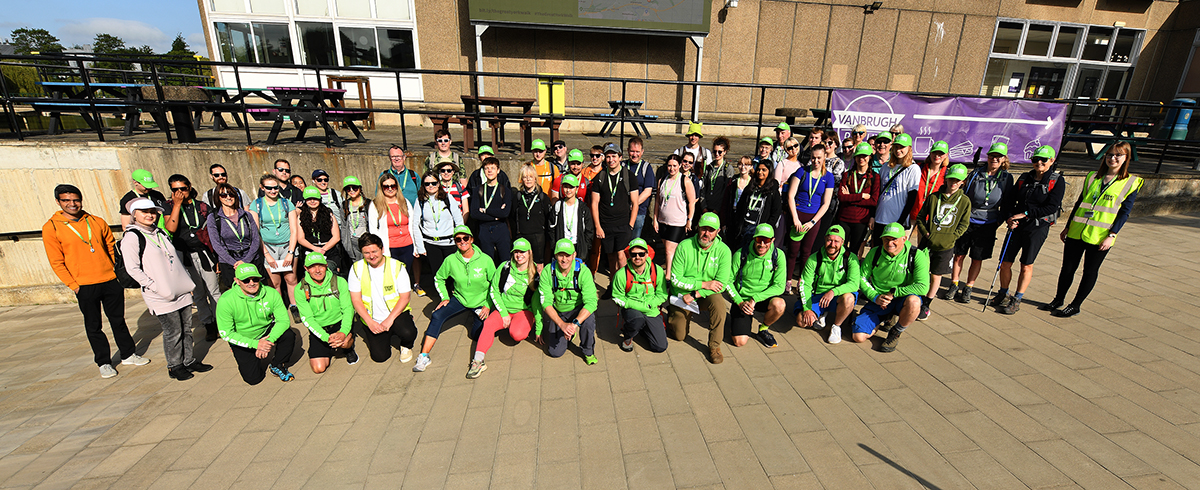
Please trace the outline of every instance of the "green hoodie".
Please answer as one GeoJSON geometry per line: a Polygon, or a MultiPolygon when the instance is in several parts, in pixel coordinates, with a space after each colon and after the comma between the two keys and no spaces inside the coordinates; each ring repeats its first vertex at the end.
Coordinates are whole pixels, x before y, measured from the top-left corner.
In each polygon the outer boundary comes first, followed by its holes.
{"type": "MultiPolygon", "coordinates": [[[[534,296],[530,297],[531,301],[526,302],[527,294],[531,286],[528,274],[518,271],[510,261],[502,264],[493,276],[490,291],[489,303],[490,307],[504,316],[508,316],[523,310],[532,311],[535,325],[540,325],[542,312],[538,306],[534,296]],[[507,265],[511,268],[507,280],[508,284],[500,284],[503,269],[507,265]]],[[[528,267],[534,267],[531,261],[528,267]]]]}
{"type": "MultiPolygon", "coordinates": [[[[574,288],[574,269],[570,270],[564,274],[558,270],[558,266],[556,261],[544,267],[539,276],[539,285],[540,301],[542,309],[553,308],[559,313],[571,311],[581,307],[594,314],[597,310],[598,298],[592,272],[576,258],[576,265],[580,267],[578,283],[579,291],[574,288]],[[553,288],[553,277],[557,275],[558,289],[553,288]]],[[[541,335],[542,323],[538,322],[535,326],[535,335],[541,335]]]]}
{"type": "Polygon", "coordinates": [[[662,268],[647,260],[648,267],[640,274],[636,273],[631,263],[613,275],[612,296],[613,301],[620,307],[633,309],[652,317],[660,314],[659,308],[669,298],[666,289],[667,279],[662,268]],[[632,273],[634,283],[627,293],[627,273],[632,273]],[[653,287],[650,285],[652,276],[650,267],[654,267],[657,282],[653,287]]]}
{"type": "Polygon", "coordinates": [[[753,249],[753,242],[748,249],[740,249],[732,255],[732,266],[742,268],[735,275],[734,282],[729,289],[734,302],[739,304],[745,301],[750,300],[761,302],[773,297],[783,295],[786,284],[786,268],[784,263],[785,255],[772,244],[766,254],[759,256],[753,249]],[[743,254],[746,254],[745,265],[741,266],[743,254]]]}
{"type": "Polygon", "coordinates": [[[346,280],[328,271],[323,285],[313,281],[311,275],[305,274],[304,278],[294,288],[293,298],[295,298],[302,322],[310,331],[324,342],[329,342],[329,334],[324,327],[340,324],[339,333],[350,334],[352,322],[355,313],[351,301],[346,280]],[[309,284],[311,299],[307,298],[303,290],[304,284],[309,284]],[[337,296],[333,293],[333,284],[336,284],[337,296]]]}
{"type": "Polygon", "coordinates": [[[230,344],[257,350],[259,340],[265,337],[273,344],[290,326],[289,313],[276,289],[261,285],[258,293],[253,296],[247,296],[237,285],[220,297],[215,313],[220,337],[230,344]]]}
{"type": "Polygon", "coordinates": [[[868,300],[873,302],[880,295],[895,290],[893,294],[897,298],[910,295],[925,295],[929,290],[929,259],[927,251],[915,249],[911,244],[906,243],[901,251],[894,257],[889,256],[881,246],[871,249],[861,263],[860,292],[864,294],[868,300]],[[915,255],[912,271],[907,271],[910,253],[915,255]],[[872,268],[872,263],[879,254],[878,264],[872,268]]]}
{"type": "Polygon", "coordinates": [[[716,280],[726,287],[724,289],[733,293],[732,280],[731,252],[727,246],[718,239],[706,250],[700,248],[698,235],[681,241],[674,253],[672,267],[672,293],[678,295],[695,292],[697,298],[702,298],[714,293],[702,287],[702,282],[716,280]]]}
{"type": "Polygon", "coordinates": [[[857,257],[847,252],[844,247],[839,250],[835,258],[829,259],[823,247],[818,251],[813,253],[805,264],[801,277],[799,298],[805,312],[811,309],[811,296],[832,291],[837,296],[857,291],[861,277],[860,264],[857,257]],[[816,277],[816,269],[818,264],[822,265],[820,277],[816,277]]]}
{"type": "Polygon", "coordinates": [[[461,252],[456,252],[445,259],[435,276],[435,286],[441,298],[445,300],[450,299],[450,294],[447,290],[446,279],[453,279],[455,285],[453,296],[465,307],[473,309],[485,306],[487,302],[492,280],[496,267],[491,257],[483,253],[478,246],[472,245],[473,254],[470,259],[464,258],[461,252]]]}
{"type": "Polygon", "coordinates": [[[965,233],[969,225],[971,212],[971,206],[970,199],[965,197],[961,188],[947,197],[943,192],[934,193],[927,198],[917,216],[916,226],[923,239],[928,240],[930,250],[941,251],[953,248],[957,239],[965,233]]]}

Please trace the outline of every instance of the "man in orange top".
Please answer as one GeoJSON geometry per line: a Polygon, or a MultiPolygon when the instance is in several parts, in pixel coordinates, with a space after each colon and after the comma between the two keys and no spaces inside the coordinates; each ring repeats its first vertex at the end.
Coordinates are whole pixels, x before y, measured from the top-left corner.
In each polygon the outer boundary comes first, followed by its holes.
{"type": "Polygon", "coordinates": [[[531,144],[531,152],[535,160],[527,163],[533,165],[538,175],[537,180],[538,184],[547,195],[550,195],[552,182],[560,175],[560,171],[557,165],[553,162],[546,160],[546,147],[544,141],[540,139],[534,139],[531,144]]]}
{"type": "Polygon", "coordinates": [[[84,317],[84,327],[102,378],[111,378],[118,374],[112,365],[111,352],[107,338],[101,329],[101,308],[108,319],[124,365],[145,365],[151,361],[138,355],[124,317],[124,292],[116,277],[113,260],[115,241],[108,224],[102,219],[83,211],[81,190],[71,184],[60,184],[54,189],[56,200],[61,208],[43,225],[42,236],[48,260],[55,273],[77,296],[79,307],[84,317]]]}

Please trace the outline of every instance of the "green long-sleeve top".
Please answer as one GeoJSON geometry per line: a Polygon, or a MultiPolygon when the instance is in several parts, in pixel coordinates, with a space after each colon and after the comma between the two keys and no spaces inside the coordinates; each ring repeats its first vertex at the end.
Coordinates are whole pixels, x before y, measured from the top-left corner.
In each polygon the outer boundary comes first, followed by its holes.
{"type": "Polygon", "coordinates": [[[847,252],[843,246],[833,259],[829,258],[823,249],[811,255],[804,266],[800,285],[801,291],[799,296],[804,311],[811,310],[811,296],[821,294],[831,291],[837,296],[853,292],[859,289],[861,274],[859,261],[856,256],[847,252]],[[818,277],[816,270],[819,264],[821,271],[818,277]]]}
{"type": "Polygon", "coordinates": [[[637,310],[649,316],[659,316],[659,308],[668,298],[666,287],[666,279],[662,268],[648,261],[648,267],[644,268],[642,273],[638,274],[631,264],[623,268],[613,275],[612,298],[619,307],[637,310]],[[630,288],[627,275],[632,275],[633,283],[630,288]],[[653,267],[653,277],[657,279],[657,283],[652,286],[652,271],[653,267]]]}
{"type": "Polygon", "coordinates": [[[329,342],[329,334],[324,327],[336,324],[340,324],[339,333],[350,334],[354,312],[346,280],[329,272],[323,284],[316,283],[308,273],[294,288],[294,297],[302,322],[310,331],[324,342],[329,342]],[[308,283],[311,297],[306,296],[303,290],[303,285],[308,283]],[[333,295],[336,284],[337,296],[333,295]]]}
{"type": "Polygon", "coordinates": [[[898,298],[910,295],[923,295],[928,292],[929,282],[929,259],[927,251],[915,249],[910,243],[906,243],[901,251],[894,257],[888,255],[880,246],[871,249],[861,263],[861,276],[859,289],[870,301],[874,301],[879,295],[890,292],[895,289],[893,296],[898,298]],[[912,271],[908,271],[909,254],[915,254],[912,271]],[[878,254],[877,264],[871,266],[878,254]]]}
{"type": "MultiPolygon", "coordinates": [[[[528,295],[531,286],[536,287],[540,284],[532,284],[528,274],[517,270],[511,262],[504,262],[494,275],[491,283],[489,301],[490,307],[505,317],[524,310],[532,311],[535,326],[541,324],[542,311],[537,300],[537,292],[528,295]],[[501,277],[505,266],[509,266],[509,273],[505,284],[501,284],[501,277]]],[[[528,267],[534,267],[531,261],[528,267]]]]}
{"type": "MultiPolygon", "coordinates": [[[[541,308],[545,309],[553,307],[559,313],[571,311],[581,307],[594,314],[597,310],[598,298],[592,272],[577,258],[575,266],[579,268],[578,291],[573,284],[575,271],[571,269],[564,273],[558,270],[557,262],[553,262],[542,269],[539,279],[539,292],[541,308]],[[556,276],[559,285],[556,290],[553,281],[556,276]]],[[[535,334],[540,335],[542,325],[539,321],[535,326],[535,334]]]]}
{"type": "Polygon", "coordinates": [[[772,244],[765,254],[760,256],[753,250],[740,249],[732,255],[732,266],[742,269],[735,273],[734,280],[729,290],[735,303],[740,303],[750,300],[761,302],[773,297],[783,295],[786,285],[786,269],[784,261],[785,256],[772,244]],[[743,254],[746,254],[744,267],[742,264],[743,254]]]}
{"type": "Polygon", "coordinates": [[[678,295],[694,292],[697,298],[703,298],[715,292],[702,288],[702,282],[716,280],[732,293],[732,278],[731,253],[727,245],[716,239],[707,250],[700,248],[698,235],[681,241],[674,254],[672,264],[672,293],[678,295]]]}
{"type": "Polygon", "coordinates": [[[491,283],[496,267],[491,257],[483,253],[478,246],[472,245],[473,254],[470,259],[465,258],[460,251],[447,257],[435,275],[435,286],[441,298],[445,300],[451,297],[446,284],[448,278],[454,280],[454,286],[453,297],[467,308],[479,308],[487,304],[491,283]]]}
{"type": "Polygon", "coordinates": [[[273,344],[290,326],[289,314],[278,291],[272,287],[260,286],[258,293],[249,297],[238,286],[222,294],[216,309],[216,319],[220,337],[230,344],[246,348],[257,349],[259,340],[265,337],[273,344]]]}
{"type": "Polygon", "coordinates": [[[958,239],[966,232],[970,223],[971,207],[970,199],[964,196],[961,189],[948,196],[941,192],[936,192],[928,197],[917,215],[916,226],[922,237],[928,240],[931,249],[939,251],[947,250],[953,247],[958,239]]]}

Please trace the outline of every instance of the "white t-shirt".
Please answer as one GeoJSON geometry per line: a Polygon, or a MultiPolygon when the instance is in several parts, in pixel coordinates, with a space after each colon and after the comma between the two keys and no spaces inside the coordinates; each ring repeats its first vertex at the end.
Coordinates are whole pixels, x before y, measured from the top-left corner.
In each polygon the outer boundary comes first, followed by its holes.
{"type": "MultiPolygon", "coordinates": [[[[371,300],[371,317],[377,321],[381,321],[389,317],[390,311],[384,299],[384,264],[377,268],[367,266],[366,268],[370,276],[371,290],[369,296],[371,300]]],[[[411,285],[407,274],[399,261],[392,265],[393,282],[397,293],[407,293],[411,291],[411,285]]],[[[348,286],[350,292],[362,292],[361,278],[358,274],[358,267],[352,267],[349,277],[348,286]]],[[[395,259],[385,258],[386,261],[395,259]]]]}
{"type": "Polygon", "coordinates": [[[580,228],[578,219],[579,205],[577,198],[575,205],[568,205],[565,200],[562,203],[564,226],[564,237],[568,239],[574,243],[578,243],[579,229],[580,228]]]}
{"type": "Polygon", "coordinates": [[[910,191],[917,190],[920,180],[920,165],[913,164],[906,168],[900,166],[892,167],[885,164],[880,167],[881,193],[875,215],[876,224],[881,225],[898,222],[908,227],[909,225],[902,215],[910,191]]]}

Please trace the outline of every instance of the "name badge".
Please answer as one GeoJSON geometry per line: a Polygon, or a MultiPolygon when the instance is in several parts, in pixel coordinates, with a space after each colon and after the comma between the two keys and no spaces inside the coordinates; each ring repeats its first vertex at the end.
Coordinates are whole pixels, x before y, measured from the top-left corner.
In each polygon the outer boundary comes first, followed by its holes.
{"type": "Polygon", "coordinates": [[[1083,214],[1084,217],[1089,219],[1093,217],[1094,213],[1094,212],[1090,210],[1086,210],[1083,214]]]}

